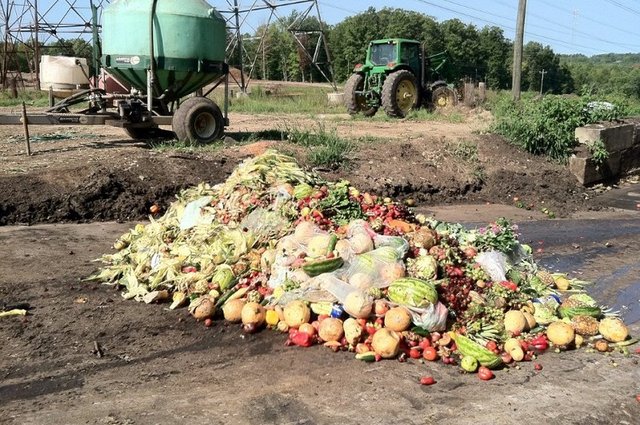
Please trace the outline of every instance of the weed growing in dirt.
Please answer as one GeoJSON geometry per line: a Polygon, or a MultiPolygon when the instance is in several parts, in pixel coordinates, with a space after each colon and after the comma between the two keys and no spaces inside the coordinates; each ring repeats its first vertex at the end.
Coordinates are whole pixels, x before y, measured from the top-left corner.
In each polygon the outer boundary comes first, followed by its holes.
{"type": "Polygon", "coordinates": [[[464,141],[460,141],[455,145],[448,143],[445,148],[454,156],[462,161],[467,162],[477,162],[479,158],[478,157],[478,149],[477,145],[471,142],[462,140],[464,141]]]}
{"type": "Polygon", "coordinates": [[[306,156],[310,164],[316,167],[325,167],[333,169],[337,168],[348,162],[348,156],[355,149],[355,145],[350,141],[339,137],[335,129],[327,130],[324,123],[317,123],[316,128],[311,131],[294,126],[286,128],[287,138],[289,142],[304,147],[307,151],[306,156]]]}
{"type": "Polygon", "coordinates": [[[592,159],[596,166],[600,166],[604,164],[604,163],[609,157],[609,152],[606,147],[605,143],[600,139],[599,139],[591,143],[587,144],[587,149],[588,148],[592,159]]]}
{"type": "Polygon", "coordinates": [[[600,121],[610,121],[619,119],[626,115],[625,106],[594,103],[590,98],[570,98],[559,96],[548,95],[541,98],[524,98],[519,102],[514,102],[506,95],[502,95],[492,107],[496,120],[493,130],[504,136],[511,142],[534,154],[545,155],[559,162],[566,162],[577,142],[574,135],[575,128],[583,125],[600,121]]]}
{"type": "Polygon", "coordinates": [[[409,121],[433,121],[437,122],[460,123],[464,122],[465,120],[464,116],[457,110],[437,110],[433,111],[426,108],[422,108],[410,111],[405,119],[409,121]]]}
{"type": "Polygon", "coordinates": [[[189,142],[174,140],[152,140],[147,142],[152,150],[160,152],[186,152],[190,153],[197,152],[216,152],[222,148],[222,144],[218,143],[200,144],[194,145],[189,142]]]}

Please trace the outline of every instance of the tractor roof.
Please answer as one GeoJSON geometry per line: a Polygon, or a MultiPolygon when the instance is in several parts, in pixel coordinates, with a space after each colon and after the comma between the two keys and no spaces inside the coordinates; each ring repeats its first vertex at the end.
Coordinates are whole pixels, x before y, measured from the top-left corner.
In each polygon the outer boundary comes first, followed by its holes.
{"type": "Polygon", "coordinates": [[[420,44],[420,42],[415,40],[399,38],[389,38],[385,39],[374,40],[369,44],[379,44],[398,43],[407,43],[420,44]]]}

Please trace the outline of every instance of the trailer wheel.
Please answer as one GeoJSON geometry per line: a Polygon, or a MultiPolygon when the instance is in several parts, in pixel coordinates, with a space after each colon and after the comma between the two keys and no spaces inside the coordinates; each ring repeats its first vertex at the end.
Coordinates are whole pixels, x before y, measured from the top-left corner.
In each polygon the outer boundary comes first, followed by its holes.
{"type": "Polygon", "coordinates": [[[224,121],[222,113],[220,109],[214,102],[207,98],[203,97],[194,97],[188,99],[178,108],[173,117],[172,122],[172,127],[176,135],[179,140],[187,141],[193,144],[200,144],[209,143],[222,137],[224,130],[224,121]]]}
{"type": "Polygon", "coordinates": [[[382,93],[382,104],[384,109],[388,116],[393,117],[398,117],[402,118],[406,116],[408,112],[415,108],[419,105],[420,99],[417,81],[414,75],[409,70],[399,70],[387,76],[383,84],[382,93]]]}
{"type": "Polygon", "coordinates": [[[457,104],[457,98],[456,94],[453,89],[452,89],[447,86],[441,86],[434,89],[432,93],[432,101],[433,105],[437,108],[445,108],[453,106],[457,104]]]}
{"type": "Polygon", "coordinates": [[[354,115],[361,112],[365,117],[370,117],[375,115],[377,111],[378,107],[370,107],[367,105],[365,96],[361,94],[357,94],[356,91],[361,91],[364,87],[364,76],[360,74],[354,73],[346,82],[344,90],[344,99],[345,105],[349,114],[354,115]]]}

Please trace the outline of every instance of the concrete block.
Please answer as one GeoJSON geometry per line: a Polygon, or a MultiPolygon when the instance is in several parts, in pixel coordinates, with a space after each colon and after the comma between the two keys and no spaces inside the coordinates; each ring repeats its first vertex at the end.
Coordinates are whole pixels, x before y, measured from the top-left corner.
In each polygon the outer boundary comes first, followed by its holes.
{"type": "Polygon", "coordinates": [[[623,150],[629,148],[635,144],[635,124],[608,124],[592,124],[582,127],[575,128],[575,136],[579,143],[588,144],[598,140],[602,140],[606,148],[610,152],[614,152],[623,150]]]}
{"type": "Polygon", "coordinates": [[[589,185],[600,181],[607,180],[617,177],[620,174],[622,153],[620,152],[612,152],[607,160],[603,165],[596,165],[592,158],[585,156],[572,156],[569,160],[569,168],[571,173],[574,174],[580,183],[584,185],[589,185]]]}
{"type": "Polygon", "coordinates": [[[621,152],[621,157],[620,170],[621,174],[628,174],[633,173],[640,170],[640,144],[639,144],[632,147],[621,152]]]}

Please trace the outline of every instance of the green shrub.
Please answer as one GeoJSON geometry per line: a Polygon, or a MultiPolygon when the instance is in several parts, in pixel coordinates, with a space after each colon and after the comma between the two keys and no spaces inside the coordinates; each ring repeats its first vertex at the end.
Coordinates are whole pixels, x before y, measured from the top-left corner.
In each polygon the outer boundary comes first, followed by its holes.
{"type": "Polygon", "coordinates": [[[525,97],[519,102],[514,102],[506,96],[502,96],[496,100],[492,107],[496,119],[493,129],[496,133],[503,135],[511,142],[534,154],[541,155],[546,155],[555,160],[565,162],[570,155],[577,142],[574,135],[576,127],[601,121],[611,121],[619,119],[626,114],[625,105],[616,104],[610,108],[605,104],[596,102],[588,98],[555,96],[549,95],[542,98],[525,97]]]}

